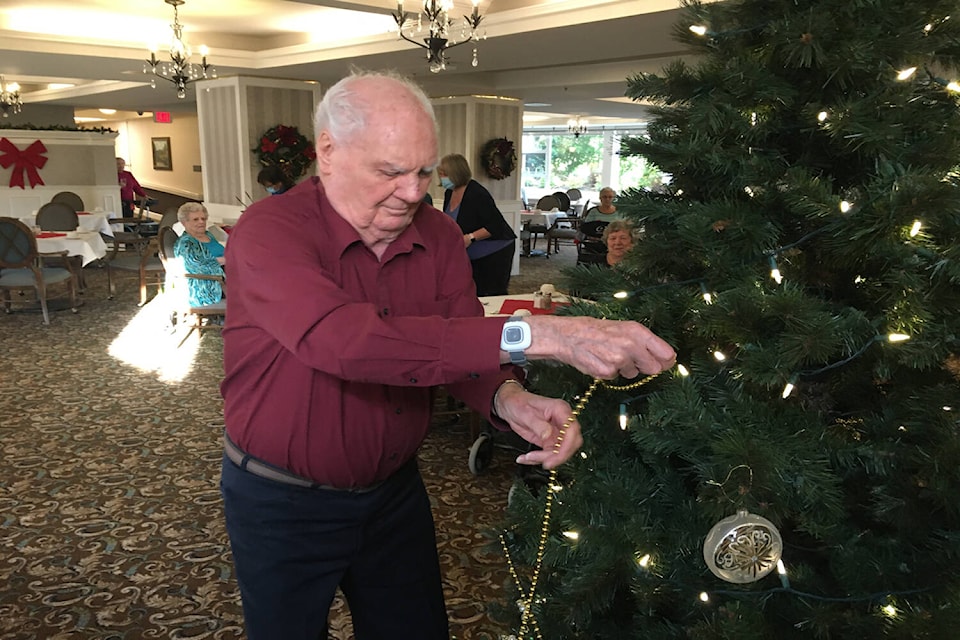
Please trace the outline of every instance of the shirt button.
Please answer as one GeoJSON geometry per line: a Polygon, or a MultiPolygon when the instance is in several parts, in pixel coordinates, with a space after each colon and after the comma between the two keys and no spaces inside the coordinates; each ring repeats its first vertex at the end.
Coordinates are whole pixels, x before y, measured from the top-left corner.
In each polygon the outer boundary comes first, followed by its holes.
{"type": "Polygon", "coordinates": [[[417,379],[416,378],[412,378],[408,381],[412,384],[416,384],[417,383],[417,379]]]}
{"type": "Polygon", "coordinates": [[[384,308],[382,311],[382,315],[386,317],[389,313],[389,309],[388,308],[384,308]]]}
{"type": "Polygon", "coordinates": [[[401,408],[397,408],[395,411],[395,413],[399,415],[400,414],[402,413],[402,409],[401,408]]]}
{"type": "Polygon", "coordinates": [[[480,376],[480,374],[474,372],[469,374],[469,378],[474,379],[478,379],[480,376]]]}

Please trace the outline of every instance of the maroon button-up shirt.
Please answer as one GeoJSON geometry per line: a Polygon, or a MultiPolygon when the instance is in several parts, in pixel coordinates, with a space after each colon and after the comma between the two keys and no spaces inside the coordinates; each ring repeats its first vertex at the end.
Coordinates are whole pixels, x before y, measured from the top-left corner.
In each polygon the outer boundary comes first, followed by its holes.
{"type": "Polygon", "coordinates": [[[316,177],[281,195],[266,198],[248,208],[232,231],[227,250],[227,319],[223,334],[225,375],[222,385],[227,433],[247,453],[319,483],[343,488],[367,486],[384,479],[414,456],[429,429],[433,386],[441,385],[488,418],[495,389],[513,373],[499,363],[499,340],[504,319],[483,318],[459,228],[447,215],[422,204],[412,223],[388,248],[380,260],[363,245],[357,232],[334,211],[316,177]]]}

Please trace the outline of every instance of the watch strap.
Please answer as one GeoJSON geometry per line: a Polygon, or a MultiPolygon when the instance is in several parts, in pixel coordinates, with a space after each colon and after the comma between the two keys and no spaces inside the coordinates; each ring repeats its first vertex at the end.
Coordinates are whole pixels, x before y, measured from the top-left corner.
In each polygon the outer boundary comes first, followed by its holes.
{"type": "MultiPolygon", "coordinates": [[[[518,350],[509,350],[508,353],[511,363],[516,366],[525,367],[529,364],[524,350],[520,349],[518,350]]],[[[525,318],[518,315],[513,315],[508,320],[508,322],[514,322],[516,321],[525,322],[525,318]]]]}

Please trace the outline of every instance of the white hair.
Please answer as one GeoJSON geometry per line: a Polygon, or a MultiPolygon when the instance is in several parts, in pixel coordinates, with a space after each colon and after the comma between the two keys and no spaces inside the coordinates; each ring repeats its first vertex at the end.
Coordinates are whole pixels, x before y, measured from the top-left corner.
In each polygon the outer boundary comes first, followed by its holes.
{"type": "Polygon", "coordinates": [[[202,203],[196,202],[187,202],[180,206],[177,212],[178,220],[181,224],[185,224],[189,219],[190,215],[195,212],[200,211],[209,215],[206,208],[202,203]]]}
{"type": "Polygon", "coordinates": [[[384,71],[368,71],[354,70],[351,74],[330,87],[317,107],[314,117],[314,134],[315,138],[325,129],[335,141],[342,143],[347,141],[356,133],[365,127],[369,113],[369,105],[359,99],[354,89],[355,82],[368,79],[388,80],[398,84],[417,100],[436,128],[435,113],[429,99],[420,87],[411,80],[394,72],[384,71]]]}

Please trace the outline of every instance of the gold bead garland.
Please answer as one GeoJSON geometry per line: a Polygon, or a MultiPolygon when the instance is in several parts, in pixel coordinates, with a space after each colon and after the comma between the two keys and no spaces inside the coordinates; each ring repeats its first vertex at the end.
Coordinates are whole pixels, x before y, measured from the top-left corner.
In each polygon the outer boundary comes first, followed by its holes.
{"type": "MultiPolygon", "coordinates": [[[[517,638],[524,638],[528,628],[532,628],[537,640],[542,640],[542,635],[533,612],[536,590],[541,572],[544,553],[549,534],[549,529],[558,471],[555,467],[550,473],[545,501],[543,518],[534,567],[529,590],[525,593],[513,562],[503,532],[499,537],[508,565],[509,571],[521,596],[519,603],[521,610],[521,623],[517,638]]],[[[658,374],[653,374],[637,382],[626,385],[611,385],[598,379],[594,380],[560,429],[552,453],[558,453],[568,429],[585,408],[599,384],[612,391],[626,391],[638,388],[655,378],[658,374]]]]}

